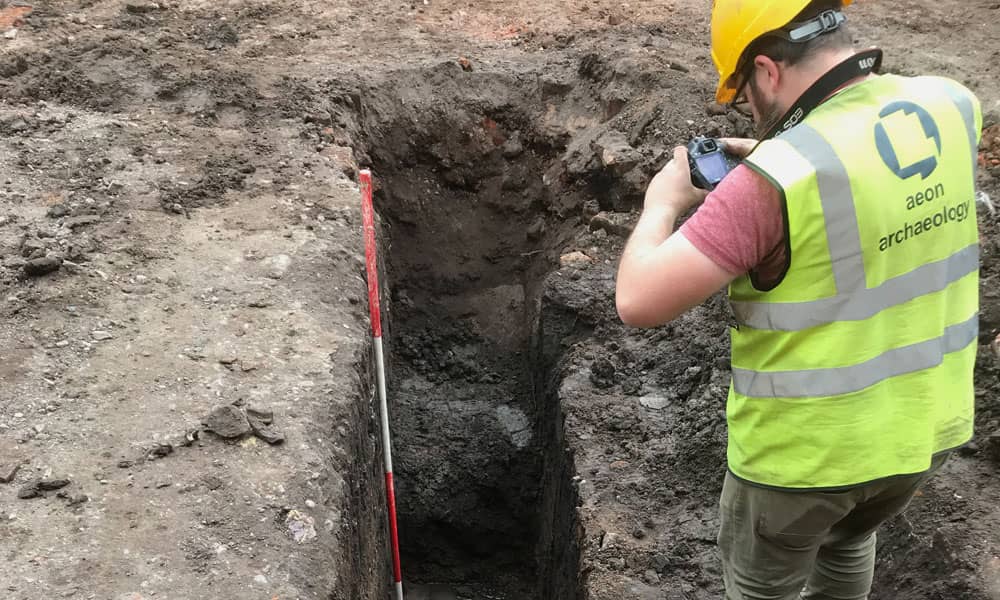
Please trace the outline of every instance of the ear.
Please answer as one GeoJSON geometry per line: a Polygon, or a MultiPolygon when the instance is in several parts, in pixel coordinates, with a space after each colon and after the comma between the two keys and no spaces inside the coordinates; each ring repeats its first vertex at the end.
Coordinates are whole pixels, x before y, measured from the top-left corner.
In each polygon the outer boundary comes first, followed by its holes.
{"type": "Polygon", "coordinates": [[[769,97],[774,97],[782,81],[782,71],[778,63],[772,59],[764,55],[757,55],[754,60],[755,71],[754,76],[759,89],[765,90],[769,97]]]}

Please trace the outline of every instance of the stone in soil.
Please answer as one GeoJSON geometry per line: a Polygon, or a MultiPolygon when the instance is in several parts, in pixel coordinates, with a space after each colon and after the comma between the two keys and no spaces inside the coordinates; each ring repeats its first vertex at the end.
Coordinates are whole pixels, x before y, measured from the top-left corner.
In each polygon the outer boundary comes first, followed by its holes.
{"type": "Polygon", "coordinates": [[[55,495],[59,498],[67,502],[67,506],[72,507],[79,506],[89,501],[89,497],[85,494],[74,495],[64,491],[60,491],[55,495]]]}
{"type": "Polygon", "coordinates": [[[128,13],[137,14],[146,14],[160,9],[160,6],[156,3],[143,0],[131,0],[125,4],[125,9],[128,13]]]}
{"type": "Polygon", "coordinates": [[[174,447],[168,443],[157,443],[147,452],[147,459],[154,460],[165,457],[173,453],[174,447]]]}
{"type": "Polygon", "coordinates": [[[231,405],[217,406],[202,422],[206,430],[228,439],[238,438],[251,433],[252,429],[247,417],[241,408],[231,405]]]}
{"type": "Polygon", "coordinates": [[[292,510],[287,513],[285,521],[289,534],[293,540],[299,543],[305,543],[310,541],[317,536],[313,518],[297,510],[292,510]]]}
{"type": "Polygon", "coordinates": [[[16,475],[20,467],[20,462],[7,462],[5,463],[0,463],[0,483],[11,483],[16,475]]]}
{"type": "Polygon", "coordinates": [[[51,218],[60,218],[68,215],[71,213],[71,209],[67,205],[59,203],[61,204],[56,204],[50,207],[47,212],[47,216],[51,218]]]}
{"type": "Polygon", "coordinates": [[[269,410],[264,410],[253,408],[247,408],[246,413],[247,419],[254,434],[263,440],[270,444],[279,444],[284,442],[284,435],[272,427],[273,421],[273,412],[269,410]]]}
{"type": "Polygon", "coordinates": [[[68,228],[74,230],[80,227],[100,222],[100,217],[96,215],[80,215],[82,216],[70,217],[64,221],[64,225],[68,228]]]}
{"type": "Polygon", "coordinates": [[[604,230],[610,235],[617,236],[623,238],[628,238],[633,228],[627,222],[630,215],[624,214],[602,212],[593,217],[590,221],[589,226],[590,231],[604,230]]]}
{"type": "Polygon", "coordinates": [[[51,255],[30,260],[25,263],[22,268],[25,274],[30,277],[36,277],[57,271],[61,268],[63,262],[61,257],[51,255]]]}
{"type": "Polygon", "coordinates": [[[23,486],[18,493],[18,498],[23,499],[30,499],[44,496],[44,492],[57,490],[69,485],[70,481],[67,479],[55,479],[49,480],[35,479],[23,486]]]}
{"type": "Polygon", "coordinates": [[[272,279],[282,279],[288,271],[292,261],[290,256],[284,254],[280,254],[275,256],[270,257],[264,261],[268,269],[267,276],[272,279]]]}
{"type": "Polygon", "coordinates": [[[614,385],[614,377],[616,370],[614,365],[608,360],[604,358],[599,358],[594,361],[591,366],[591,371],[590,378],[592,383],[599,388],[607,388],[614,385]]]}
{"type": "Polygon", "coordinates": [[[670,405],[670,399],[662,396],[656,396],[652,395],[640,398],[640,404],[646,408],[652,410],[661,410],[670,405]]]}

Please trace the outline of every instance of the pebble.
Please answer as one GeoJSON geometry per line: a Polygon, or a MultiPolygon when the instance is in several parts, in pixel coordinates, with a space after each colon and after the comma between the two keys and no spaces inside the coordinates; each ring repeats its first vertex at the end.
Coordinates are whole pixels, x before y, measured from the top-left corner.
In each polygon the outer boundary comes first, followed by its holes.
{"type": "Polygon", "coordinates": [[[61,268],[63,261],[61,257],[50,255],[26,261],[22,268],[25,274],[31,277],[36,277],[57,271],[61,268]]]}
{"type": "Polygon", "coordinates": [[[50,207],[47,212],[47,216],[51,218],[59,218],[70,214],[71,210],[69,206],[59,203],[61,204],[56,204],[50,207]]]}
{"type": "Polygon", "coordinates": [[[651,410],[661,410],[670,405],[670,399],[660,396],[643,396],[639,401],[642,406],[651,410]]]}
{"type": "Polygon", "coordinates": [[[96,215],[83,215],[69,218],[64,221],[64,225],[68,228],[72,230],[88,225],[100,222],[100,217],[96,215]]]}
{"type": "Polygon", "coordinates": [[[617,544],[619,537],[617,534],[610,532],[606,532],[603,537],[601,541],[600,549],[604,550],[617,544]]]}
{"type": "Polygon", "coordinates": [[[293,540],[299,543],[306,543],[316,538],[317,534],[315,527],[313,518],[297,510],[291,510],[286,515],[285,522],[289,533],[293,540]]]}
{"type": "Polygon", "coordinates": [[[265,262],[268,269],[267,276],[272,279],[282,279],[287,272],[292,261],[288,255],[280,254],[269,258],[265,262]]]}
{"type": "Polygon", "coordinates": [[[0,483],[11,483],[16,475],[20,468],[20,462],[11,462],[4,464],[0,464],[0,483]]]}
{"type": "Polygon", "coordinates": [[[629,216],[625,214],[603,212],[594,216],[590,221],[588,227],[590,231],[604,230],[610,235],[626,238],[631,234],[632,227],[627,223],[629,216]]]}
{"type": "Polygon", "coordinates": [[[115,337],[109,332],[101,330],[96,330],[92,332],[92,336],[94,340],[101,341],[109,340],[115,337]]]}
{"type": "Polygon", "coordinates": [[[709,116],[721,116],[727,114],[727,109],[725,105],[720,104],[716,102],[712,102],[707,105],[706,111],[709,116]]]}
{"type": "Polygon", "coordinates": [[[132,0],[125,3],[125,9],[128,13],[137,14],[146,14],[160,9],[159,5],[153,2],[142,0],[132,0]]]}
{"type": "Polygon", "coordinates": [[[651,564],[656,571],[661,572],[670,564],[670,560],[667,555],[661,553],[653,556],[651,560],[651,564]]]}
{"type": "Polygon", "coordinates": [[[580,267],[592,263],[593,259],[584,253],[579,251],[576,251],[565,254],[560,257],[560,264],[564,267],[580,267]]]}

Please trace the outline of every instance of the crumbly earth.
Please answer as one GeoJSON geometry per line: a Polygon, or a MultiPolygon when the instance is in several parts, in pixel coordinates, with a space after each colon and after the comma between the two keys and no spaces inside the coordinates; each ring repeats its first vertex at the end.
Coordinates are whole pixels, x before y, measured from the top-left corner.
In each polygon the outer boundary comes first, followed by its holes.
{"type": "MultiPolygon", "coordinates": [[[[499,411],[514,448],[522,442],[522,415],[562,423],[543,398],[560,399],[566,423],[552,431],[566,464],[546,458],[544,474],[567,481],[567,491],[525,493],[563,517],[537,516],[545,550],[579,548],[565,573],[548,551],[540,553],[539,571],[570,583],[547,597],[708,599],[721,597],[714,543],[725,436],[721,415],[728,374],[725,307],[717,298],[667,328],[641,333],[620,326],[613,310],[613,268],[643,188],[671,146],[697,133],[747,134],[747,121],[709,105],[714,82],[708,51],[708,3],[661,0],[640,3],[417,0],[413,2],[134,0],[52,0],[23,5],[0,0],[0,478],[0,534],[0,586],[11,599],[385,598],[389,576],[362,268],[356,167],[375,168],[389,264],[390,345],[407,385],[442,384],[432,402],[447,406],[448,394],[479,394],[473,401],[518,395],[517,389],[461,389],[462,378],[489,384],[477,371],[506,373],[509,361],[446,354],[456,336],[481,350],[507,347],[517,314],[539,320],[546,340],[535,359],[551,373],[551,396],[535,394],[533,409],[499,411]],[[237,420],[232,440],[204,429],[209,412],[235,403],[237,417],[248,408],[270,411],[283,443],[272,445],[237,420]],[[473,334],[436,328],[434,318],[477,323],[473,334]],[[431,355],[459,373],[445,382],[425,360],[431,355]]],[[[1000,368],[993,339],[1000,330],[1000,235],[995,216],[982,211],[984,279],[977,438],[883,534],[875,599],[1000,598],[1000,545],[996,471],[1000,453],[1000,368]]],[[[852,9],[859,45],[878,44],[887,50],[887,71],[951,75],[977,91],[992,126],[1000,109],[1000,5],[990,0],[906,0],[894,3],[860,2],[852,9]]],[[[985,135],[980,187],[1000,199],[1000,131],[985,135]]],[[[418,394],[405,397],[401,417],[458,428],[466,420],[422,417],[418,394]]],[[[426,517],[449,485],[408,505],[426,517]]],[[[515,552],[531,546],[531,532],[510,524],[515,552]]],[[[509,446],[484,445],[490,452],[520,460],[509,446]]],[[[402,470],[430,472],[401,456],[402,470]]],[[[416,481],[400,485],[414,492],[432,487],[416,481]]]]}

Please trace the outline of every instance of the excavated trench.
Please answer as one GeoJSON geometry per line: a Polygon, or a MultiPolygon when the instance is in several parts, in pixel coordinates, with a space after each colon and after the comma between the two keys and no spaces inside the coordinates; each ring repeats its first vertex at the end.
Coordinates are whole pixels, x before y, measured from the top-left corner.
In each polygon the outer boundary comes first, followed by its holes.
{"type": "Polygon", "coordinates": [[[544,113],[526,107],[545,107],[542,88],[532,77],[483,77],[458,91],[455,71],[444,65],[440,70],[409,74],[409,98],[376,91],[365,104],[369,156],[376,176],[376,202],[387,241],[388,339],[396,474],[402,556],[412,598],[562,599],[578,597],[579,541],[572,463],[562,438],[562,416],[555,394],[553,375],[560,345],[549,341],[541,315],[541,284],[579,221],[570,217],[584,199],[586,185],[573,192],[554,179],[552,168],[565,151],[568,137],[540,130],[539,121],[544,113]],[[451,97],[443,106],[411,99],[451,97]],[[435,94],[419,94],[422,86],[433,86],[435,94]]]}
{"type": "MultiPolygon", "coordinates": [[[[599,243],[584,225],[596,212],[633,207],[670,142],[691,132],[655,130],[664,147],[641,135],[652,119],[637,117],[628,144],[615,131],[630,126],[620,121],[609,125],[623,92],[607,92],[620,76],[585,57],[574,72],[466,72],[454,63],[397,72],[382,82],[363,87],[352,106],[358,117],[358,161],[373,167],[386,265],[386,331],[400,531],[408,599],[557,600],[635,594],[650,598],[669,590],[691,600],[717,598],[722,592],[715,546],[718,492],[724,467],[725,426],[722,411],[728,374],[725,308],[717,301],[665,329],[639,333],[623,328],[614,316],[609,265],[550,278],[566,248],[599,243]],[[640,402],[659,395],[677,400],[663,414],[640,402]],[[582,515],[604,514],[609,521],[580,525],[582,515]],[[573,435],[577,456],[570,452],[563,435],[573,435]]],[[[904,518],[887,526],[874,597],[891,598],[904,586],[932,594],[938,588],[904,574],[912,565],[933,563],[942,545],[915,548],[904,518]]],[[[371,561],[356,569],[378,587],[387,568],[371,561]]],[[[657,123],[677,123],[668,100],[657,109],[657,123]]],[[[965,590],[960,597],[980,598],[956,575],[943,588],[965,590]]],[[[591,256],[621,253],[608,242],[591,256]]],[[[380,513],[366,509],[367,518],[381,521],[380,513]]],[[[951,532],[946,539],[964,540],[962,532],[951,532]]],[[[633,88],[651,85],[638,77],[633,88]]]]}

